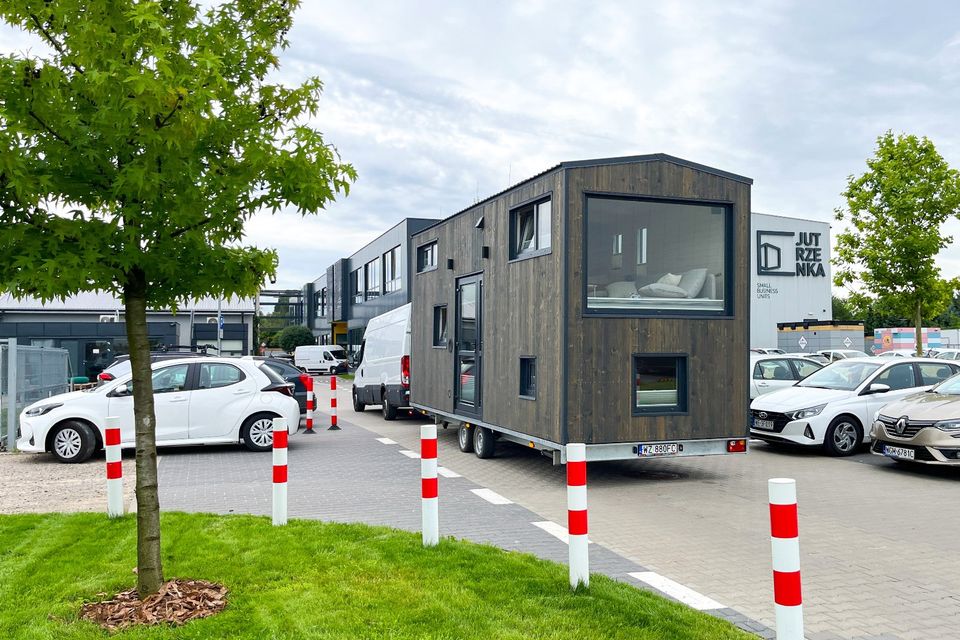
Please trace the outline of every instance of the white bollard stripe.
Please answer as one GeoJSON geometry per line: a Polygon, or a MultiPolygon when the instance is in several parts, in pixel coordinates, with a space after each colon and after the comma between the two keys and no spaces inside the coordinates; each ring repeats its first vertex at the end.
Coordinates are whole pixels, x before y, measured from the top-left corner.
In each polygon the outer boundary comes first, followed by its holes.
{"type": "Polygon", "coordinates": [[[439,541],[439,535],[438,498],[422,498],[422,544],[425,546],[436,546],[439,541]]]}
{"type": "Polygon", "coordinates": [[[769,500],[770,504],[788,505],[797,503],[796,485],[795,480],[786,478],[775,478],[769,480],[768,485],[769,500]]]}
{"type": "Polygon", "coordinates": [[[576,588],[579,584],[589,587],[589,577],[588,542],[586,535],[569,535],[569,575],[571,588],[576,588]]]}
{"type": "Polygon", "coordinates": [[[421,460],[421,478],[431,479],[437,477],[438,473],[437,458],[425,459],[427,458],[421,460]]]}
{"type": "Polygon", "coordinates": [[[774,571],[786,573],[800,572],[800,550],[798,538],[787,538],[787,539],[771,537],[772,553],[772,567],[774,571]]]}
{"type": "Polygon", "coordinates": [[[288,464],[288,450],[285,448],[277,448],[273,450],[273,463],[276,467],[276,465],[284,465],[284,466],[288,464]]]}
{"type": "Polygon", "coordinates": [[[275,483],[273,486],[273,505],[272,522],[274,526],[287,524],[287,511],[286,507],[287,499],[287,483],[275,483]]]}
{"type": "Polygon", "coordinates": [[[790,606],[786,606],[775,604],[776,631],[778,640],[804,640],[803,631],[803,622],[802,605],[790,606]]]}
{"type": "Polygon", "coordinates": [[[122,460],[121,446],[117,445],[110,445],[105,447],[106,462],[118,462],[122,460]]]}
{"type": "Polygon", "coordinates": [[[568,486],[567,488],[568,502],[568,510],[577,511],[587,510],[587,490],[586,486],[568,486]]]}
{"type": "Polygon", "coordinates": [[[585,444],[581,443],[573,443],[566,445],[567,462],[582,462],[586,461],[586,455],[585,444]]]}

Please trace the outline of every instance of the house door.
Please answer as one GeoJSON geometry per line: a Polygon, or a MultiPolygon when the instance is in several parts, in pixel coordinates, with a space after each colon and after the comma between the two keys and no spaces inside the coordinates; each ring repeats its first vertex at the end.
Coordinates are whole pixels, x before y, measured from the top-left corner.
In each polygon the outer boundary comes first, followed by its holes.
{"type": "Polygon", "coordinates": [[[482,273],[457,280],[457,307],[455,333],[455,377],[455,412],[477,416],[482,417],[482,310],[483,288],[482,273]]]}

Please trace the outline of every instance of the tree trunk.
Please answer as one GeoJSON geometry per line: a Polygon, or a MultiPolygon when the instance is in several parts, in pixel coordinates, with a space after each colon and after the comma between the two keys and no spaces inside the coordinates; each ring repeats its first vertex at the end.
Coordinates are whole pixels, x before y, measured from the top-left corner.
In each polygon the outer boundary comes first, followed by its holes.
{"type": "Polygon", "coordinates": [[[160,512],[158,490],[155,418],[149,343],[146,313],[146,276],[141,270],[133,270],[128,274],[124,290],[125,320],[132,372],[136,454],[137,544],[137,590],[141,599],[158,591],[163,580],[160,539],[160,512]]]}
{"type": "Polygon", "coordinates": [[[915,326],[916,333],[915,337],[916,355],[919,357],[923,355],[922,350],[922,314],[921,301],[918,300],[916,305],[915,326]]]}

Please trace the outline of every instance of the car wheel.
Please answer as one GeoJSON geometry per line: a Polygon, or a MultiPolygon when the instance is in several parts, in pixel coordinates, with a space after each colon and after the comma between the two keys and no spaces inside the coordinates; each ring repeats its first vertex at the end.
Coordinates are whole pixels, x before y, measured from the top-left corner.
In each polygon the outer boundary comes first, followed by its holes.
{"type": "Polygon", "coordinates": [[[241,437],[245,447],[252,451],[260,452],[272,449],[273,443],[273,419],[279,416],[271,414],[261,413],[252,416],[246,420],[241,429],[241,437]]]}
{"type": "Polygon", "coordinates": [[[826,431],[824,439],[824,448],[827,454],[833,456],[849,456],[855,453],[863,440],[862,429],[857,421],[850,416],[840,415],[832,421],[826,431]]]}
{"type": "Polygon", "coordinates": [[[386,392],[382,392],[382,406],[383,418],[388,421],[396,420],[397,415],[397,408],[393,406],[390,402],[386,392]]]}
{"type": "Polygon", "coordinates": [[[495,443],[493,433],[490,429],[482,427],[476,426],[473,429],[473,445],[474,451],[478,458],[484,459],[493,457],[495,443]]]}
{"type": "Polygon", "coordinates": [[[84,462],[92,456],[96,447],[96,438],[91,427],[83,422],[67,422],[56,430],[52,436],[50,443],[50,451],[59,462],[70,463],[77,463],[84,462]]]}
{"type": "Polygon", "coordinates": [[[352,392],[353,407],[355,412],[362,412],[365,410],[366,404],[362,402],[360,402],[356,388],[354,388],[352,392]]]}
{"type": "Polygon", "coordinates": [[[458,443],[460,451],[468,454],[474,450],[472,434],[469,427],[465,425],[461,425],[458,429],[458,443]]]}

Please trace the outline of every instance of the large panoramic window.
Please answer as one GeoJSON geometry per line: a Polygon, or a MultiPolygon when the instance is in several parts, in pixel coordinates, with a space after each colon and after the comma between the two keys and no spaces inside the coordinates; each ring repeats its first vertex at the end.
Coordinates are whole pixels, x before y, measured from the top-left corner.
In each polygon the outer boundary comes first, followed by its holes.
{"type": "Polygon", "coordinates": [[[510,255],[511,259],[544,254],[548,252],[551,246],[551,201],[547,199],[536,203],[523,206],[510,212],[511,236],[511,246],[510,255]]]}
{"type": "Polygon", "coordinates": [[[585,250],[586,255],[585,292],[588,313],[625,313],[641,315],[669,313],[698,313],[719,315],[728,311],[726,289],[730,271],[728,248],[730,240],[731,210],[725,206],[592,196],[586,199],[585,250]]]}
{"type": "Polygon", "coordinates": [[[400,260],[400,246],[397,246],[383,254],[384,292],[392,292],[401,289],[400,260]]]}

